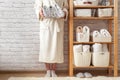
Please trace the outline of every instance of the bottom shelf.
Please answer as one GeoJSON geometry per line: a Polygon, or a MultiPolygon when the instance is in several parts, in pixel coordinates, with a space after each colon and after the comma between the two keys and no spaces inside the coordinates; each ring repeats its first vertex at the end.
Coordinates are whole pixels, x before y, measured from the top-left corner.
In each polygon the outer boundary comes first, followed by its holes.
{"type": "Polygon", "coordinates": [[[106,67],[100,66],[93,66],[81,67],[76,67],[75,64],[73,68],[113,68],[113,66],[111,65],[106,67]]]}

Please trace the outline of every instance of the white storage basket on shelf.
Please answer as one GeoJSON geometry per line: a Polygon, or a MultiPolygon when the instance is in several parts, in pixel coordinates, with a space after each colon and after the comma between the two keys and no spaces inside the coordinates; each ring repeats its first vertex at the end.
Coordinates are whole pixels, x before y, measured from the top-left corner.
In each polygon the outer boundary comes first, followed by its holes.
{"type": "Polygon", "coordinates": [[[91,58],[91,53],[89,52],[87,53],[82,52],[78,53],[74,53],[74,65],[77,67],[85,67],[90,66],[91,58]]]}
{"type": "Polygon", "coordinates": [[[89,42],[90,38],[90,31],[89,27],[85,26],[83,28],[80,26],[79,25],[76,29],[76,41],[81,42],[89,42]]]}
{"type": "Polygon", "coordinates": [[[102,9],[98,9],[98,17],[111,17],[112,15],[112,8],[102,8],[104,9],[100,8],[102,9]]]}
{"type": "Polygon", "coordinates": [[[93,42],[112,42],[112,37],[110,33],[105,29],[101,29],[99,33],[99,31],[93,31],[93,37],[92,35],[93,42]]]}
{"type": "Polygon", "coordinates": [[[84,17],[91,17],[91,13],[92,15],[91,10],[92,9],[76,9],[75,12],[75,16],[84,17]]]}
{"type": "Polygon", "coordinates": [[[91,53],[89,52],[81,52],[82,48],[83,47],[74,45],[73,49],[74,55],[74,65],[77,67],[85,67],[90,66],[91,60],[91,53]]]}
{"type": "Polygon", "coordinates": [[[74,5],[87,6],[97,6],[99,1],[100,0],[74,0],[74,5]]]}
{"type": "Polygon", "coordinates": [[[94,52],[92,55],[92,62],[93,66],[99,67],[103,66],[101,67],[105,67],[109,66],[109,62],[110,54],[109,52],[94,52]]]}
{"type": "Polygon", "coordinates": [[[93,42],[112,42],[112,37],[103,37],[99,36],[101,37],[93,37],[93,42]]]}

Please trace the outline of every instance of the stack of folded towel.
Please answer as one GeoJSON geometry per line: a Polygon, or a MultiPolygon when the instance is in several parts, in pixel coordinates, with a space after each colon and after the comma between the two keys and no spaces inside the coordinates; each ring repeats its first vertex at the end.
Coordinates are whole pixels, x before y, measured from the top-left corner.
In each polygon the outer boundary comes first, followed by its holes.
{"type": "Polygon", "coordinates": [[[83,28],[80,26],[79,25],[76,29],[76,40],[79,42],[89,42],[89,36],[90,38],[89,34],[90,36],[90,30],[88,26],[84,26],[83,28]]]}
{"type": "Polygon", "coordinates": [[[99,33],[99,31],[93,31],[92,38],[93,36],[93,42],[111,42],[112,40],[112,38],[110,34],[107,29],[101,29],[99,33]]]}

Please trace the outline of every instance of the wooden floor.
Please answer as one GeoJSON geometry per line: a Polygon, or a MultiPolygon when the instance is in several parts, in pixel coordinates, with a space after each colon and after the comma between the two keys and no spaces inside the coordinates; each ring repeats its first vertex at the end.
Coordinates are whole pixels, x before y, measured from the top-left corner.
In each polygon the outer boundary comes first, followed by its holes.
{"type": "MultiPolygon", "coordinates": [[[[8,80],[9,77],[44,77],[45,73],[46,72],[0,72],[0,80],[8,80]]],[[[106,72],[105,72],[99,71],[101,72],[91,72],[93,76],[102,75],[103,75],[107,76],[106,72]]],[[[57,72],[57,75],[60,77],[68,77],[68,72],[57,72]]],[[[120,77],[120,74],[119,75],[120,77]]]]}

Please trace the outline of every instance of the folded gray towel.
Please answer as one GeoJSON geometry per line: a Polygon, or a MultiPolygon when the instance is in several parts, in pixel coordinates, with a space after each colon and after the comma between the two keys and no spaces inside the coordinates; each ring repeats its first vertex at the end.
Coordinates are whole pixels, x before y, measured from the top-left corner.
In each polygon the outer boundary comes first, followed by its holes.
{"type": "Polygon", "coordinates": [[[52,6],[43,6],[42,10],[43,8],[43,13],[46,18],[59,18],[64,17],[65,14],[64,13],[62,9],[56,4],[52,6]]]}

